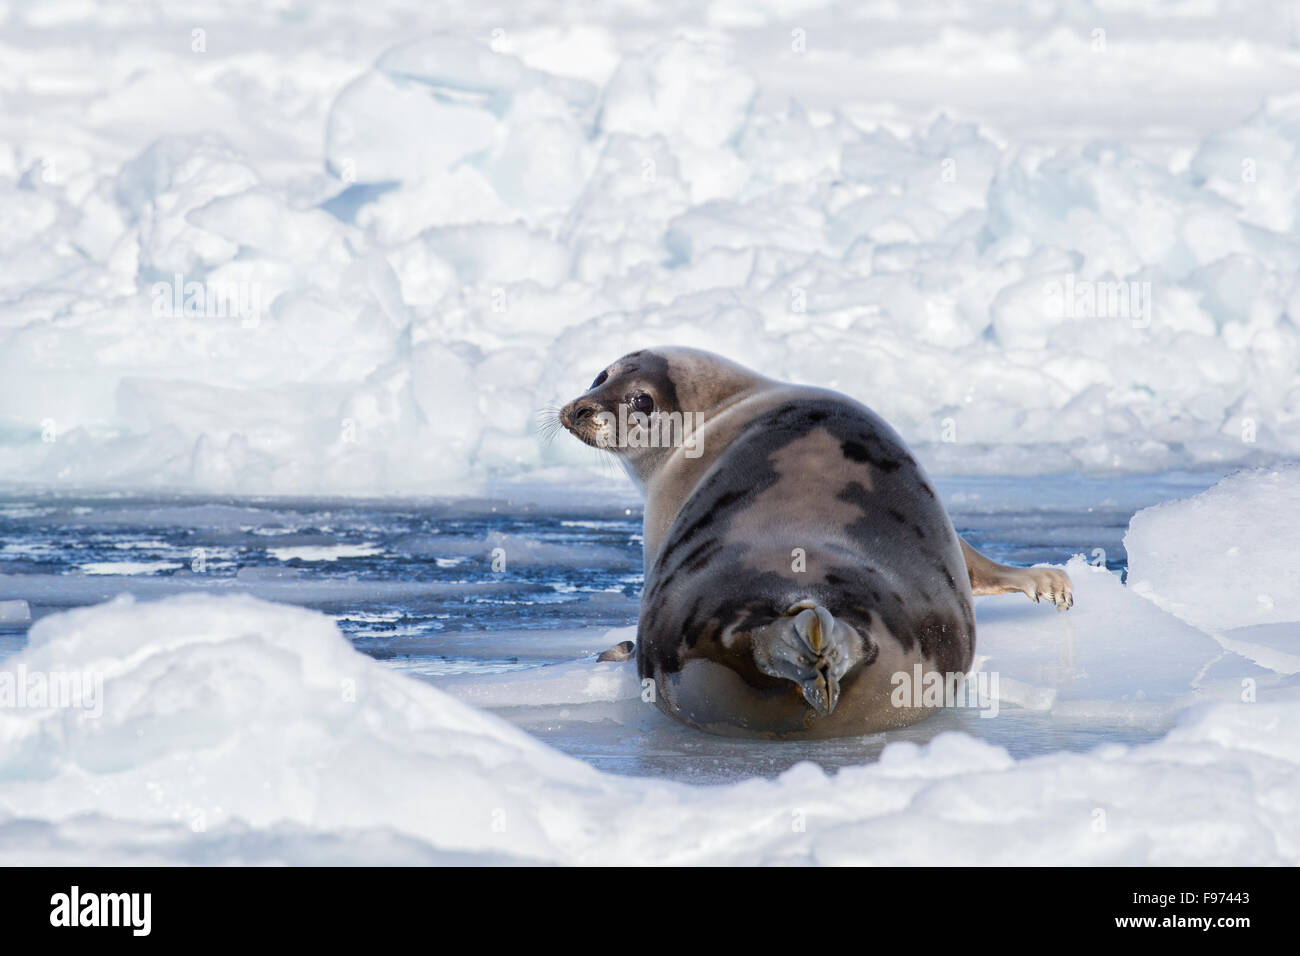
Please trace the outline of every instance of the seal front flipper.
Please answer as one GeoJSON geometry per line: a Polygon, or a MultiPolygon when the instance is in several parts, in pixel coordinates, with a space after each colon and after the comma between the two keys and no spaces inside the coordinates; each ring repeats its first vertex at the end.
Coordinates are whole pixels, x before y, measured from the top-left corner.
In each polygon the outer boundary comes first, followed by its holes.
{"type": "Polygon", "coordinates": [[[848,671],[874,657],[868,643],[858,631],[846,623],[836,620],[827,608],[809,600],[796,603],[781,617],[752,631],[750,639],[754,661],[758,669],[769,676],[787,679],[797,685],[806,703],[822,718],[833,713],[840,696],[840,681],[848,671]]]}
{"type": "Polygon", "coordinates": [[[1018,568],[997,563],[981,554],[959,537],[962,553],[968,571],[972,594],[977,595],[999,594],[1014,592],[1024,593],[1036,603],[1047,597],[1061,612],[1073,606],[1072,585],[1066,572],[1051,568],[1018,568]]]}
{"type": "Polygon", "coordinates": [[[601,653],[597,659],[600,662],[624,662],[631,659],[635,653],[635,645],[633,641],[627,640],[617,644],[601,653]]]}

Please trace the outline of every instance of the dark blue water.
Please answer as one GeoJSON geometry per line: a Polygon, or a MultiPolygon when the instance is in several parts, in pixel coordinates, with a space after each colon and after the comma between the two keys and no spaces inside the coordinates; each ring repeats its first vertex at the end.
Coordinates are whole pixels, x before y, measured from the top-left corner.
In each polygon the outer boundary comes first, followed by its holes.
{"type": "MultiPolygon", "coordinates": [[[[0,496],[0,600],[27,600],[33,620],[66,607],[95,603],[126,591],[144,599],[182,591],[247,592],[327,611],[358,648],[379,658],[410,655],[463,656],[464,634],[627,625],[634,622],[641,583],[640,513],[621,502],[589,502],[581,509],[493,500],[423,502],[126,496],[0,496]],[[440,644],[439,635],[458,635],[452,655],[440,644]]],[[[939,479],[938,486],[958,530],[988,556],[1012,564],[1062,563],[1078,552],[1121,571],[1126,559],[1121,538],[1133,513],[1143,506],[1197,492],[1217,480],[1215,473],[1180,473],[1154,477],[1083,478],[1073,477],[939,479]]],[[[25,626],[10,626],[1,652],[21,645],[25,626]]]]}

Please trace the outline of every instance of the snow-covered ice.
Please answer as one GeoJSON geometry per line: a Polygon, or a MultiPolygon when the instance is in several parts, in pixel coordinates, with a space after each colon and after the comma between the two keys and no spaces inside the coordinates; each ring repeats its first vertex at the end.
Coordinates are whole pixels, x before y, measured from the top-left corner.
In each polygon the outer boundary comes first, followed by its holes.
{"type": "Polygon", "coordinates": [[[1125,538],[1131,587],[1173,614],[1209,631],[1300,621],[1300,465],[1281,469],[1236,473],[1204,493],[1144,510],[1135,517],[1125,538]]]}
{"type": "Polygon", "coordinates": [[[843,389],[881,411],[937,472],[999,474],[1109,469],[1134,471],[1271,461],[1300,452],[1297,216],[1300,203],[1300,66],[1294,5],[1278,0],[1251,6],[951,3],[940,21],[922,5],[666,3],[652,28],[638,5],[472,4],[440,24],[420,3],[155,5],[46,0],[0,8],[0,218],[0,479],[41,487],[158,487],[256,493],[470,492],[492,481],[567,480],[594,470],[587,448],[541,440],[536,411],[583,388],[598,367],[631,348],[671,342],[712,347],[775,376],[843,389]]]}
{"type": "MultiPolygon", "coordinates": [[[[1235,654],[1216,640],[1223,626],[1247,626],[1243,618],[1224,619],[1211,633],[1174,616],[1081,557],[1071,564],[1079,602],[1065,615],[1020,602],[979,602],[979,666],[1005,678],[998,717],[946,712],[903,732],[839,744],[861,752],[832,775],[806,759],[779,773],[715,787],[604,772],[559,752],[506,719],[515,710],[565,706],[579,723],[584,708],[613,707],[593,719],[637,736],[637,721],[671,723],[635,698],[638,684],[626,666],[578,660],[512,674],[428,683],[386,667],[355,651],[324,615],[247,596],[182,595],[145,603],[128,598],[45,617],[32,628],[29,647],[2,663],[0,693],[19,675],[90,674],[100,677],[99,716],[89,707],[0,706],[0,858],[7,862],[212,862],[907,863],[1300,863],[1300,687],[1292,669],[1235,654]],[[1170,729],[1152,742],[1019,757],[996,736],[1091,725],[1108,729],[1141,723],[1170,729]]],[[[1300,470],[1240,474],[1189,501],[1136,516],[1152,551],[1177,548],[1212,521],[1224,545],[1250,551],[1271,531],[1231,520],[1236,502],[1272,488],[1280,496],[1300,494],[1300,470]]],[[[1181,600],[1183,618],[1218,607],[1213,565],[1189,563],[1199,587],[1181,600]]],[[[722,762],[739,743],[690,732],[722,762]]],[[[768,745],[743,742],[756,762],[768,745]]],[[[626,636],[598,631],[587,645],[626,636]]]]}

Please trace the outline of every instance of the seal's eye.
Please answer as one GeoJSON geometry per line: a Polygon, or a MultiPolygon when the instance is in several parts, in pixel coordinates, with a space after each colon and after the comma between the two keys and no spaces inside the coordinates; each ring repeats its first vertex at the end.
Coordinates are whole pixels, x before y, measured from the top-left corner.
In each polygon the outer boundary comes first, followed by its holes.
{"type": "Polygon", "coordinates": [[[598,387],[606,381],[608,377],[607,371],[601,371],[595,379],[590,387],[593,389],[598,387]]]}
{"type": "Polygon", "coordinates": [[[631,404],[632,408],[636,411],[645,414],[650,413],[654,407],[653,399],[647,393],[640,393],[633,398],[631,404]]]}

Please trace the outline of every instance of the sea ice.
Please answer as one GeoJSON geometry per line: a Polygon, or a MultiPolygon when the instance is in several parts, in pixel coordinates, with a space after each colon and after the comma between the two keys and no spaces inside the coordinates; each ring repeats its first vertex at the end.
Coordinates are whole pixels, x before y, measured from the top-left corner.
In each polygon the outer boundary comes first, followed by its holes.
{"type": "MultiPolygon", "coordinates": [[[[648,707],[635,697],[638,684],[626,665],[597,665],[589,658],[480,679],[447,678],[439,690],[356,653],[324,615],[243,596],[182,595],[145,603],[128,598],[46,617],[33,626],[29,646],[0,665],[0,693],[20,677],[87,674],[99,707],[0,706],[0,858],[9,863],[44,858],[64,862],[483,862],[508,860],[568,863],[937,863],[1296,864],[1300,835],[1292,797],[1300,785],[1300,696],[1292,654],[1277,639],[1225,615],[1243,646],[1279,648],[1273,667],[1260,652],[1252,663],[1120,584],[1116,575],[1077,559],[1070,566],[1080,600],[1068,615],[1008,599],[980,601],[981,667],[1013,678],[998,719],[969,718],[963,729],[886,743],[877,760],[827,774],[812,762],[798,763],[776,776],[711,787],[601,773],[468,702],[507,711],[517,705],[648,707]],[[994,724],[1025,707],[1044,707],[1058,726],[1154,721],[1173,729],[1155,742],[1013,758],[1006,748],[979,738],[979,723],[994,724]]],[[[1143,522],[1143,549],[1164,553],[1212,525],[1225,546],[1248,548],[1257,529],[1228,521],[1237,505],[1285,484],[1286,472],[1237,475],[1188,503],[1155,509],[1160,522],[1143,522]]],[[[1190,582],[1212,595],[1218,569],[1208,562],[1188,565],[1190,582]]],[[[576,649],[619,640],[627,631],[563,639],[576,649]]],[[[1264,562],[1259,585],[1276,588],[1288,572],[1264,562]]],[[[775,745],[742,741],[755,765],[775,745]]]]}
{"type": "Polygon", "coordinates": [[[1268,624],[1292,626],[1296,650],[1300,650],[1300,568],[1296,560],[1300,545],[1300,466],[1238,473],[1197,495],[1148,508],[1134,516],[1124,540],[1129,559],[1129,587],[1167,611],[1210,632],[1268,624]]]}

